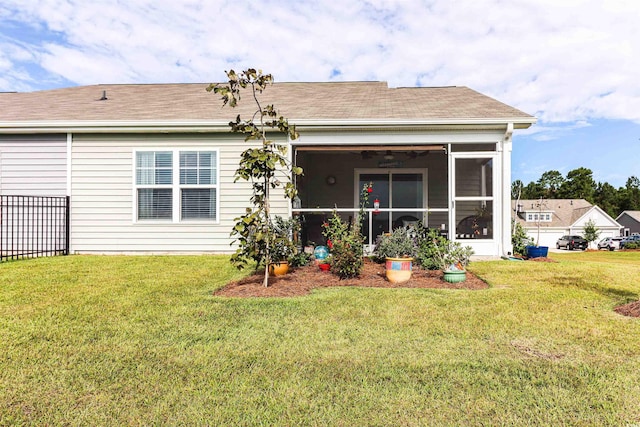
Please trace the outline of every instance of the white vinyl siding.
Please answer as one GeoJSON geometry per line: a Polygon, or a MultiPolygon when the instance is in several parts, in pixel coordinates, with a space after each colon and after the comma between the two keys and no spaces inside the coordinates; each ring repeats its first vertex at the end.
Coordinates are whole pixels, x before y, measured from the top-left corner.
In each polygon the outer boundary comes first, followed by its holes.
{"type": "MultiPolygon", "coordinates": [[[[236,218],[245,212],[252,194],[250,183],[243,181],[234,182],[234,175],[242,151],[250,146],[239,137],[225,133],[221,134],[176,135],[153,135],[139,134],[117,135],[74,135],[73,148],[71,227],[72,251],[78,253],[229,253],[235,250],[230,234],[236,218]],[[216,202],[218,206],[216,220],[154,221],[136,221],[136,210],[135,151],[186,151],[217,152],[217,187],[219,191],[216,202]]],[[[279,192],[275,192],[271,210],[276,214],[286,216],[289,212],[289,203],[279,192]]],[[[180,197],[175,207],[180,212],[180,197]]]]}
{"type": "Polygon", "coordinates": [[[25,136],[19,135],[0,135],[0,194],[10,195],[63,196],[67,194],[67,159],[66,134],[60,135],[25,136]]]}

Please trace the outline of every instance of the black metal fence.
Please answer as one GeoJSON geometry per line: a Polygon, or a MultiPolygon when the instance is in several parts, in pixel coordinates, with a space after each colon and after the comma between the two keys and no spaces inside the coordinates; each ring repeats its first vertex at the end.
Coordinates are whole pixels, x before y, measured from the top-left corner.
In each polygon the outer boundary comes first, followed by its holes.
{"type": "Polygon", "coordinates": [[[14,195],[0,195],[0,261],[12,259],[33,258],[41,256],[67,255],[69,251],[69,197],[18,196],[14,195]]]}

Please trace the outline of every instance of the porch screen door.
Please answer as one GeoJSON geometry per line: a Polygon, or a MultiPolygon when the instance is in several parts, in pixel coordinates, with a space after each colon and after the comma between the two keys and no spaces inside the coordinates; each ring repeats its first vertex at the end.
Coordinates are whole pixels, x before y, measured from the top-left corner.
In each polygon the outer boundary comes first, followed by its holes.
{"type": "Polygon", "coordinates": [[[494,238],[494,205],[495,185],[494,172],[495,156],[491,154],[465,153],[464,155],[454,154],[453,163],[454,167],[453,192],[454,208],[451,214],[454,226],[454,236],[455,240],[470,239],[480,239],[488,240],[494,238]]]}
{"type": "Polygon", "coordinates": [[[367,206],[368,212],[364,222],[363,232],[369,244],[375,243],[376,237],[395,228],[408,225],[418,220],[425,220],[423,211],[414,210],[424,208],[426,203],[426,170],[395,169],[384,171],[376,169],[373,170],[356,170],[356,206],[359,205],[360,192],[365,184],[371,183],[373,191],[369,196],[369,201],[367,206]],[[379,202],[379,211],[373,210],[376,198],[379,202]]]}

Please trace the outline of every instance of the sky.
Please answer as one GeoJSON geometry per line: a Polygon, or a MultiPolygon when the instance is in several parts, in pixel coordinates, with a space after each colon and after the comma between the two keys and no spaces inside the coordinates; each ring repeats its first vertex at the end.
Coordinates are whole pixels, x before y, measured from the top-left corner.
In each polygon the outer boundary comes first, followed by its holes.
{"type": "Polygon", "coordinates": [[[538,123],[527,130],[514,132],[512,178],[525,182],[537,181],[544,171],[557,170],[563,174],[580,167],[591,168],[595,180],[621,188],[631,176],[640,177],[640,5],[634,0],[279,0],[2,0],[0,7],[0,91],[22,92],[101,83],[182,83],[226,81],[224,70],[254,67],[274,75],[277,81],[387,81],[391,87],[424,86],[467,86],[537,117],[538,123]]]}

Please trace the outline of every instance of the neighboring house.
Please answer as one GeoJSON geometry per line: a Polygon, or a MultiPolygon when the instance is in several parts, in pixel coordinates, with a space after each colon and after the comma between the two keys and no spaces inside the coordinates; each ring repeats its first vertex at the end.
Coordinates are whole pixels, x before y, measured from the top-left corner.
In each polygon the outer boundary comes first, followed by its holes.
{"type": "MultiPolygon", "coordinates": [[[[0,93],[0,187],[3,194],[70,195],[70,253],[227,253],[233,250],[230,234],[235,219],[250,205],[251,187],[247,182],[233,180],[240,153],[249,146],[240,135],[230,134],[228,122],[240,114],[248,118],[255,108],[248,93],[237,109],[223,108],[218,96],[205,91],[206,84],[90,85],[29,93],[0,93]]],[[[420,220],[473,247],[477,255],[499,256],[510,252],[510,208],[512,132],[527,128],[537,120],[532,116],[465,87],[417,88],[389,88],[385,82],[345,82],[341,83],[275,83],[262,94],[262,104],[271,103],[300,130],[301,139],[287,142],[282,135],[272,135],[290,145],[291,161],[304,168],[305,174],[296,181],[300,196],[293,204],[281,197],[272,203],[272,212],[282,215],[300,215],[304,223],[303,240],[321,243],[320,224],[335,207],[346,220],[357,212],[359,191],[364,183],[372,182],[379,209],[370,204],[365,226],[368,243],[393,227],[420,220]]]]}
{"type": "Polygon", "coordinates": [[[615,220],[620,223],[623,228],[621,235],[628,236],[634,234],[640,234],[640,211],[623,211],[615,220]]]}
{"type": "Polygon", "coordinates": [[[555,247],[557,240],[564,235],[584,235],[584,228],[588,221],[592,220],[599,231],[599,240],[606,237],[620,236],[621,225],[598,206],[593,205],[583,199],[546,199],[538,200],[521,200],[517,203],[512,199],[512,211],[517,222],[521,224],[536,244],[538,240],[538,229],[539,231],[539,246],[555,247]]]}

